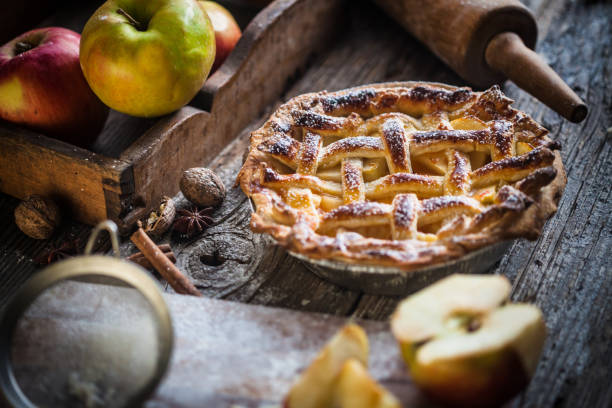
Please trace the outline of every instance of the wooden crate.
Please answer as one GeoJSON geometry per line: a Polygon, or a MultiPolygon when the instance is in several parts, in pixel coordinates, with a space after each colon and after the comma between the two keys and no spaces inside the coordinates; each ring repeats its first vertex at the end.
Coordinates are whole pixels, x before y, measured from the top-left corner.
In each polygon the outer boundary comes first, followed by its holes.
{"type": "MultiPolygon", "coordinates": [[[[0,191],[21,199],[33,194],[40,194],[54,198],[77,220],[91,225],[108,218],[116,222],[122,231],[127,232],[135,222],[157,206],[162,196],[177,194],[180,177],[184,169],[205,163],[219,153],[246,125],[260,114],[268,104],[280,97],[289,78],[306,63],[309,56],[320,47],[333,32],[341,12],[343,0],[277,0],[256,14],[245,29],[239,43],[222,66],[209,78],[202,89],[189,105],[172,114],[154,119],[135,118],[112,111],[103,131],[91,149],[83,149],[5,122],[0,122],[0,191]]],[[[42,22],[42,26],[63,26],[79,32],[98,4],[78,4],[61,9],[42,22]]],[[[232,10],[234,2],[226,4],[232,10]]],[[[245,20],[243,8],[240,18],[245,20]]]]}

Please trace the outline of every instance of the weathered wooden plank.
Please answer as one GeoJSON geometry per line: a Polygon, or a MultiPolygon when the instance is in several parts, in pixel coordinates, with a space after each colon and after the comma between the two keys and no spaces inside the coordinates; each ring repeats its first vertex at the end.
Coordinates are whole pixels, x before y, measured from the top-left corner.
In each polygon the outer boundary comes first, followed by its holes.
{"type": "Polygon", "coordinates": [[[162,118],[127,149],[120,156],[122,160],[133,164],[133,179],[135,191],[139,194],[133,200],[133,213],[123,214],[119,227],[124,229],[131,228],[134,222],[134,216],[141,219],[147,212],[158,208],[161,198],[165,195],[175,195],[178,191],[178,185],[184,169],[197,165],[207,150],[205,128],[210,118],[210,114],[201,110],[186,106],[172,114],[162,118]]]}
{"type": "MultiPolygon", "coordinates": [[[[546,316],[549,336],[539,368],[530,387],[521,400],[520,406],[567,406],[604,407],[612,404],[612,348],[610,341],[612,326],[610,297],[612,261],[609,256],[612,245],[612,219],[610,215],[610,184],[612,180],[612,155],[607,128],[611,119],[611,79],[607,68],[612,43],[609,24],[612,16],[610,8],[600,3],[587,6],[572,2],[564,5],[559,14],[546,17],[556,29],[542,39],[540,50],[567,82],[585,98],[590,108],[589,118],[581,125],[571,125],[561,121],[548,110],[540,110],[541,119],[552,131],[553,136],[562,141],[564,147],[562,154],[568,170],[568,183],[557,214],[548,224],[543,236],[535,243],[519,242],[510,250],[497,271],[514,279],[513,297],[517,300],[533,301],[541,306],[546,316]],[[575,25],[572,19],[588,21],[587,33],[575,25]],[[590,42],[585,38],[598,38],[598,42],[590,42]],[[589,61],[577,65],[575,61],[589,61]]],[[[537,110],[538,103],[527,98],[524,102],[537,110]]],[[[518,90],[510,88],[510,94],[516,94],[518,90]]]]}

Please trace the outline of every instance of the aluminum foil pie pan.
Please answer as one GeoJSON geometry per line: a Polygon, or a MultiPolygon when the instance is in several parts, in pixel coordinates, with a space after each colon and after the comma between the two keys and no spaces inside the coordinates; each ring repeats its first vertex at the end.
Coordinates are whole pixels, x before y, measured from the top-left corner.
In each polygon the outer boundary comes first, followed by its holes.
{"type": "Polygon", "coordinates": [[[369,294],[398,296],[411,294],[448,275],[456,273],[471,274],[483,273],[489,270],[495,263],[499,261],[514,241],[503,241],[471,252],[460,258],[446,262],[408,271],[397,268],[385,266],[351,264],[336,260],[311,258],[299,253],[288,251],[292,256],[303,261],[312,272],[318,276],[333,283],[350,289],[362,291],[369,294]]]}

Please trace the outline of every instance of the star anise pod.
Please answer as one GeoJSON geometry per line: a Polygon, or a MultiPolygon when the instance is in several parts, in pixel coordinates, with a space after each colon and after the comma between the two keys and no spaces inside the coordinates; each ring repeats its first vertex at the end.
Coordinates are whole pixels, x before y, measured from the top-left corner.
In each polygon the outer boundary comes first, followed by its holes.
{"type": "Polygon", "coordinates": [[[48,265],[54,262],[64,259],[76,256],[79,251],[80,243],[78,239],[63,241],[60,245],[56,246],[49,247],[43,252],[35,258],[34,257],[34,262],[40,265],[48,265]]]}
{"type": "Polygon", "coordinates": [[[187,209],[182,209],[177,211],[177,216],[174,223],[173,229],[180,233],[183,237],[191,237],[201,232],[213,224],[213,220],[210,216],[214,210],[212,207],[207,207],[200,209],[195,206],[193,206],[187,209]]]}

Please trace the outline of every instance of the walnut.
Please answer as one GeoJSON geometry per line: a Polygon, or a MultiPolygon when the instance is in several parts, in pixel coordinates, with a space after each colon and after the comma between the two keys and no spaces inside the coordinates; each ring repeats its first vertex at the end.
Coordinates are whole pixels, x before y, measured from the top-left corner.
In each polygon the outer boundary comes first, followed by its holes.
{"type": "Polygon", "coordinates": [[[14,212],[15,221],[20,230],[30,237],[36,239],[47,239],[51,237],[55,229],[59,226],[61,218],[60,210],[56,203],[49,199],[36,195],[32,195],[27,200],[20,203],[17,207],[14,212]]]}
{"type": "Polygon", "coordinates": [[[212,171],[206,168],[192,168],[184,171],[180,183],[180,189],[187,200],[200,207],[216,207],[220,205],[226,196],[226,190],[224,185],[220,178],[212,171]]]}
{"type": "Polygon", "coordinates": [[[145,223],[144,231],[153,238],[161,237],[171,226],[175,218],[176,212],[174,201],[168,197],[163,197],[158,210],[151,212],[145,223]]]}

